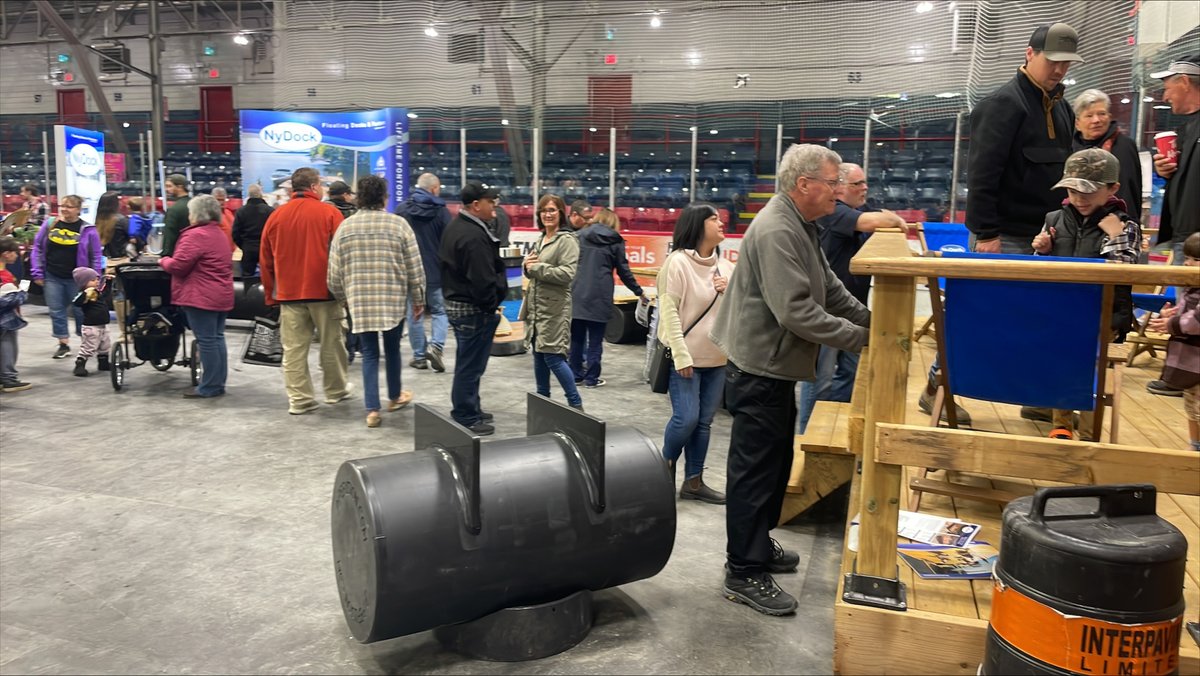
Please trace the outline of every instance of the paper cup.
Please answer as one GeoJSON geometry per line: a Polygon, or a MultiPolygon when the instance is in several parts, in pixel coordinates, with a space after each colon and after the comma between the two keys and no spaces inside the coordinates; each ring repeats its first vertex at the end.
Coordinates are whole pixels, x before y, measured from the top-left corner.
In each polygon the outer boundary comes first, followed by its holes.
{"type": "Polygon", "coordinates": [[[1177,162],[1179,154],[1176,141],[1177,137],[1177,133],[1173,131],[1167,131],[1156,134],[1154,138],[1158,154],[1165,156],[1171,162],[1177,162]]]}

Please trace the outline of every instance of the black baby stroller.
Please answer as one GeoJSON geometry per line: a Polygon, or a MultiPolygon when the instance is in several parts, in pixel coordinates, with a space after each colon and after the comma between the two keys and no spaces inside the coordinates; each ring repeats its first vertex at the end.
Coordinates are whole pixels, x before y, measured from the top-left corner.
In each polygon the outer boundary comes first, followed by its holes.
{"type": "Polygon", "coordinates": [[[193,341],[190,354],[186,346],[186,317],[179,308],[171,304],[171,276],[155,262],[144,261],[127,263],[116,268],[116,288],[131,305],[121,324],[121,335],[119,341],[114,341],[110,358],[113,390],[119,391],[123,388],[126,370],[149,362],[157,371],[166,371],[175,365],[189,367],[193,386],[198,385],[200,377],[200,362],[197,342],[193,341]]]}

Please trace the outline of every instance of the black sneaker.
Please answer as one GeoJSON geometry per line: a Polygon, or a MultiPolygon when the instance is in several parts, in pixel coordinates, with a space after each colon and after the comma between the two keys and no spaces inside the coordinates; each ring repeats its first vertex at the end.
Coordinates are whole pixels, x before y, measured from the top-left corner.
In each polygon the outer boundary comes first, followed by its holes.
{"type": "Polygon", "coordinates": [[[1147,383],[1147,389],[1150,393],[1162,396],[1168,396],[1181,397],[1183,393],[1182,389],[1175,388],[1161,380],[1157,379],[1147,383]]]}
{"type": "Polygon", "coordinates": [[[410,361],[409,366],[417,369],[424,370],[430,368],[426,359],[415,359],[415,358],[410,361]]]}
{"type": "Polygon", "coordinates": [[[445,372],[445,369],[441,347],[431,346],[427,354],[427,360],[434,371],[441,373],[441,372],[445,372]]]}
{"type": "Polygon", "coordinates": [[[22,391],[30,389],[33,386],[29,383],[15,380],[13,381],[5,381],[0,384],[0,392],[9,393],[22,391]]]}
{"type": "Polygon", "coordinates": [[[730,600],[747,605],[759,612],[774,616],[788,615],[796,611],[798,604],[795,598],[780,588],[769,573],[736,574],[727,572],[724,585],[724,595],[730,600]]]}
{"type": "Polygon", "coordinates": [[[98,361],[97,368],[98,371],[110,371],[111,369],[108,355],[98,355],[97,357],[98,361]]]}
{"type": "Polygon", "coordinates": [[[481,421],[487,423],[492,423],[494,420],[494,415],[489,412],[481,412],[481,421]]]}
{"type": "Polygon", "coordinates": [[[593,388],[603,387],[607,382],[603,379],[597,379],[597,381],[591,384],[585,383],[585,387],[590,389],[593,388]]]}
{"type": "Polygon", "coordinates": [[[777,574],[795,572],[798,567],[800,560],[798,553],[786,550],[773,538],[771,538],[772,556],[766,567],[769,572],[777,574]]]}
{"type": "Polygon", "coordinates": [[[477,436],[486,436],[494,434],[494,426],[482,420],[474,424],[466,427],[477,436]]]}
{"type": "Polygon", "coordinates": [[[86,368],[87,359],[83,357],[78,357],[75,362],[73,374],[78,377],[86,377],[90,375],[86,368]]]}
{"type": "Polygon", "coordinates": [[[69,344],[59,343],[55,351],[52,356],[53,359],[62,359],[71,356],[72,352],[69,344]]]}

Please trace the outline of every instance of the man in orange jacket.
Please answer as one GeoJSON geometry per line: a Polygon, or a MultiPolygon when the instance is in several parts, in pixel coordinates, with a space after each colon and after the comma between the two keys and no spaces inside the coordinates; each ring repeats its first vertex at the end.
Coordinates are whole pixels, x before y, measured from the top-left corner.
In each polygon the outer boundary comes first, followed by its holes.
{"type": "Polygon", "coordinates": [[[308,366],[308,358],[314,327],[318,332],[325,403],[335,404],[350,397],[347,370],[347,353],[342,333],[342,304],[334,299],[326,284],[330,243],[343,218],[337,207],[322,201],[320,179],[316,169],[307,167],[296,170],[292,177],[292,200],[274,210],[266,222],[262,233],[260,254],[261,280],[267,305],[281,305],[280,327],[283,356],[282,370],[289,399],[289,414],[302,415],[318,408],[308,366]]]}

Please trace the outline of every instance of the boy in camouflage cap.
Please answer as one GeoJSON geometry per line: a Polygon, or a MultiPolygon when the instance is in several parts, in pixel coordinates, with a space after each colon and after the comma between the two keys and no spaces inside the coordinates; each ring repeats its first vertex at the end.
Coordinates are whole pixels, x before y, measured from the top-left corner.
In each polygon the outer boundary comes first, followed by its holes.
{"type": "MultiPolygon", "coordinates": [[[[1032,247],[1037,254],[1065,257],[1098,258],[1132,264],[1140,262],[1141,226],[1127,215],[1125,202],[1116,196],[1119,186],[1119,160],[1109,152],[1099,148],[1091,148],[1074,153],[1066,160],[1063,177],[1053,188],[1067,188],[1068,196],[1061,209],[1047,214],[1043,230],[1033,239],[1032,247]]],[[[1122,343],[1133,322],[1131,287],[1118,285],[1114,289],[1112,323],[1113,343],[1122,343]]],[[[1050,438],[1074,439],[1071,411],[1054,410],[1050,438]]],[[[1091,428],[1090,415],[1084,411],[1081,424],[1084,428],[1091,428]]]]}

